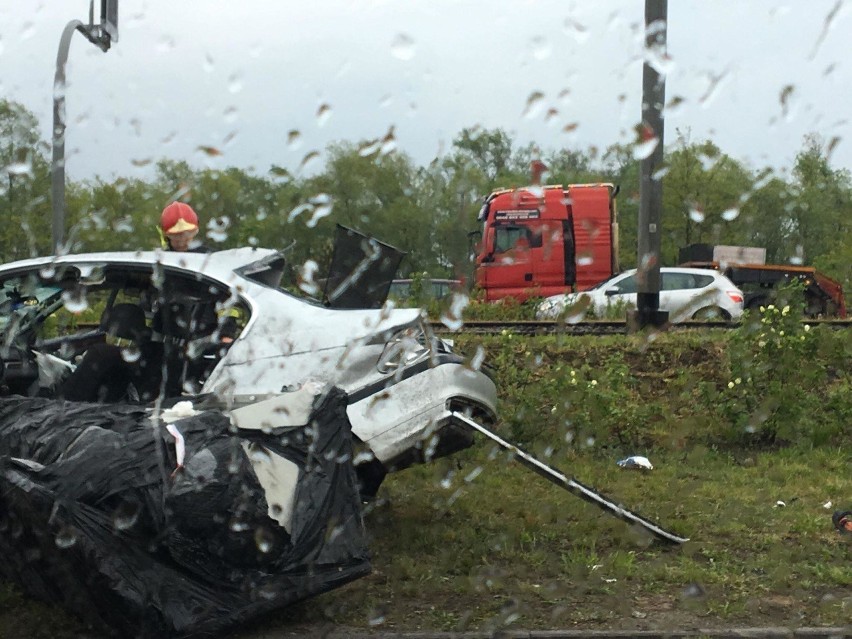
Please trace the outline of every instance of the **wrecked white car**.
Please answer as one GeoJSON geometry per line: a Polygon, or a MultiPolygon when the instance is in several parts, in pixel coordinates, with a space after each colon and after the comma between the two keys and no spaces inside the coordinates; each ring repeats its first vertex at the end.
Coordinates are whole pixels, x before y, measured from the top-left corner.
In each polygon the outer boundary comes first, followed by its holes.
{"type": "Polygon", "coordinates": [[[472,431],[453,416],[462,412],[486,424],[495,421],[496,388],[485,372],[473,369],[445,343],[430,333],[419,309],[335,309],[280,288],[285,263],[282,253],[269,249],[242,248],[211,253],[120,252],[37,258],[0,267],[0,326],[2,330],[3,394],[170,405],[176,400],[190,398],[204,406],[233,410],[291,391],[310,381],[342,388],[350,398],[347,411],[359,450],[356,461],[366,498],[374,493],[386,472],[454,452],[472,444],[472,431]],[[85,361],[109,337],[127,365],[115,362],[113,369],[101,361],[102,386],[85,361]],[[132,315],[144,315],[144,325],[126,326],[132,315]],[[117,327],[108,325],[121,314],[117,327]]]}

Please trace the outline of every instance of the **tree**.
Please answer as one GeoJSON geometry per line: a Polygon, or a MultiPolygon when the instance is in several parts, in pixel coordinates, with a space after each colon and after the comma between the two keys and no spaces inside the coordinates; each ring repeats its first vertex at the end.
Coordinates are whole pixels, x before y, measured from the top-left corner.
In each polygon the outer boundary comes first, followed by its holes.
{"type": "Polygon", "coordinates": [[[5,223],[0,230],[0,260],[5,262],[50,252],[52,245],[51,222],[51,204],[47,196],[50,191],[50,164],[47,158],[48,145],[39,138],[37,118],[20,104],[0,98],[0,166],[4,167],[0,181],[0,210],[3,214],[5,223]]]}

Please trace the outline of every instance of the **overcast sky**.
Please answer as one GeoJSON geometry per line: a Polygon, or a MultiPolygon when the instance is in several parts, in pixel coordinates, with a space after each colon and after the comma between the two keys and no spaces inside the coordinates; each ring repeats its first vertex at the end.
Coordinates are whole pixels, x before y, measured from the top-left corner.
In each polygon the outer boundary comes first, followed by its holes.
{"type": "MultiPolygon", "coordinates": [[[[150,175],[152,162],[163,157],[189,160],[194,166],[238,166],[264,173],[274,164],[309,173],[322,169],[325,145],[333,141],[384,138],[392,128],[397,147],[423,165],[445,152],[463,126],[503,127],[521,144],[534,142],[544,149],[600,147],[633,140],[640,110],[645,0],[568,1],[564,0],[322,0],[314,3],[285,0],[121,0],[118,41],[106,54],[75,33],[67,67],[67,173],[73,178],[150,175]],[[215,147],[221,155],[198,150],[215,147]]],[[[674,141],[677,130],[690,131],[693,142],[711,137],[724,151],[756,168],[768,165],[788,171],[806,133],[817,132],[827,141],[838,138],[832,157],[835,167],[852,167],[849,115],[852,80],[846,39],[852,28],[850,2],[834,0],[675,0],[669,3],[667,98],[680,104],[666,113],[666,143],[674,141]]],[[[47,141],[52,118],[52,88],[60,34],[70,19],[88,20],[87,0],[0,0],[0,95],[22,103],[39,117],[47,141]]]]}

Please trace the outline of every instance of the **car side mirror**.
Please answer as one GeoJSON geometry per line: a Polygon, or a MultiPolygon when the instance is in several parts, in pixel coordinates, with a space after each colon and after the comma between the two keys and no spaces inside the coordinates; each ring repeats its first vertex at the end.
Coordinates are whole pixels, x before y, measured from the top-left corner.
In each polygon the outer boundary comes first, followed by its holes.
{"type": "Polygon", "coordinates": [[[617,286],[612,286],[614,287],[610,287],[605,290],[605,295],[607,296],[611,296],[621,294],[621,289],[617,286]]]}

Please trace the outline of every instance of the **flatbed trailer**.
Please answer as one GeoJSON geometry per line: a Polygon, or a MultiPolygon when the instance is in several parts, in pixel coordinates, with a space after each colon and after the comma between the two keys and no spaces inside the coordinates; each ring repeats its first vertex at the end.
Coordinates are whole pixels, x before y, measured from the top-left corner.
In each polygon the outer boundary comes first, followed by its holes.
{"type": "Polygon", "coordinates": [[[680,265],[685,267],[710,268],[720,271],[744,292],[744,308],[753,310],[771,303],[774,296],[773,290],[779,285],[797,280],[803,284],[805,297],[805,314],[811,317],[832,317],[847,318],[847,313],[842,286],[839,282],[817,271],[814,267],[804,266],[764,264],[729,264],[724,266],[717,262],[686,261],[680,265]]]}

